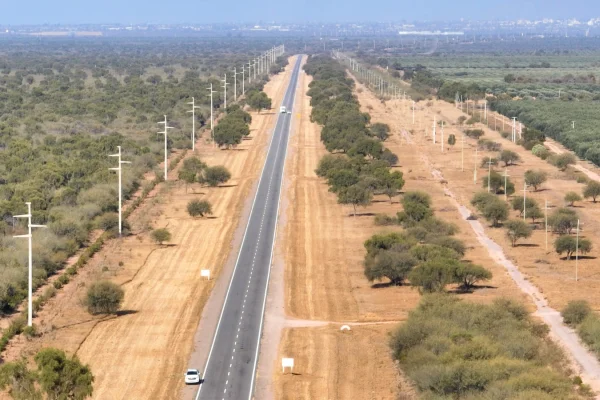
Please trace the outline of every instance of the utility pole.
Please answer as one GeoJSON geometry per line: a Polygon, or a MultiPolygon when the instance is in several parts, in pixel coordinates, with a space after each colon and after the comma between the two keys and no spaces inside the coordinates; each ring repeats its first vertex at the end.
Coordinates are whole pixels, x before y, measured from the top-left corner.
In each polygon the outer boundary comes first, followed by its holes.
{"type": "Polygon", "coordinates": [[[122,161],[121,157],[122,155],[121,150],[121,146],[117,146],[118,152],[114,154],[109,155],[109,157],[118,157],[118,167],[114,168],[108,168],[111,170],[117,171],[118,175],[118,200],[119,204],[118,205],[119,209],[118,216],[119,225],[118,228],[120,237],[122,234],[122,164],[131,164],[131,161],[122,161]]]}
{"type": "Polygon", "coordinates": [[[413,101],[412,104],[412,123],[414,126],[415,120],[415,101],[413,101]]]}
{"type": "Polygon", "coordinates": [[[516,142],[516,117],[513,117],[512,134],[512,139],[513,143],[516,142]]]}
{"type": "Polygon", "coordinates": [[[224,109],[227,109],[227,84],[228,86],[227,79],[227,75],[225,72],[224,76],[224,80],[222,80],[223,84],[222,86],[224,90],[224,109]]]}
{"type": "Polygon", "coordinates": [[[578,281],[578,256],[579,250],[578,252],[579,244],[579,236],[580,224],[580,220],[578,219],[577,223],[576,242],[576,264],[575,262],[576,267],[575,276],[575,280],[578,281]]]}
{"type": "Polygon", "coordinates": [[[477,174],[478,156],[478,149],[476,146],[475,151],[475,158],[474,175],[474,184],[477,184],[477,174]]]}
{"type": "Polygon", "coordinates": [[[461,149],[461,172],[464,172],[464,147],[465,137],[464,132],[462,132],[461,149]]]}
{"type": "Polygon", "coordinates": [[[574,131],[575,127],[574,129],[575,121],[572,121],[572,128],[574,131]]]}
{"type": "Polygon", "coordinates": [[[526,181],[524,181],[523,198],[524,202],[523,209],[523,220],[526,221],[526,198],[527,186],[526,181]]]}
{"type": "Polygon", "coordinates": [[[245,71],[245,67],[246,66],[242,65],[242,73],[241,71],[242,77],[242,96],[243,96],[245,91],[244,90],[245,71]]]}
{"type": "Polygon", "coordinates": [[[444,122],[442,119],[441,124],[441,148],[442,154],[444,151],[444,122]]]}
{"type": "Polygon", "coordinates": [[[250,61],[246,64],[250,67],[248,69],[249,83],[253,82],[252,81],[251,69],[252,65],[250,61]]]}
{"type": "Polygon", "coordinates": [[[489,194],[491,190],[491,166],[492,162],[491,157],[488,157],[488,185],[487,190],[489,194]]]}
{"type": "Polygon", "coordinates": [[[545,199],[545,244],[546,254],[548,251],[548,201],[549,200],[545,199]]]}
{"type": "Polygon", "coordinates": [[[32,307],[32,280],[33,282],[32,274],[33,276],[32,269],[33,271],[32,262],[32,228],[40,228],[47,227],[44,225],[37,225],[31,223],[32,215],[31,206],[31,202],[26,202],[28,209],[28,214],[18,215],[14,216],[14,218],[28,218],[28,234],[22,235],[17,235],[12,237],[17,238],[28,238],[28,326],[32,327],[32,316],[33,312],[32,307]]]}
{"type": "Polygon", "coordinates": [[[432,133],[433,139],[433,143],[436,144],[436,117],[434,114],[433,126],[432,133]]]}
{"type": "Polygon", "coordinates": [[[167,121],[167,117],[168,116],[164,115],[164,121],[158,122],[158,124],[160,124],[164,125],[164,131],[158,132],[159,133],[164,135],[164,180],[167,181],[168,179],[168,155],[167,151],[168,151],[167,147],[168,139],[168,129],[173,129],[173,127],[168,126],[167,121]]]}
{"type": "Polygon", "coordinates": [[[210,94],[210,123],[211,133],[211,137],[214,143],[214,129],[213,108],[213,95],[216,91],[213,90],[213,84],[211,83],[209,88],[206,89],[209,90],[210,94]]]}
{"type": "Polygon", "coordinates": [[[191,113],[192,113],[192,131],[191,135],[192,145],[192,151],[195,151],[195,109],[199,109],[200,107],[195,105],[195,101],[194,97],[192,97],[192,101],[186,104],[190,104],[192,106],[192,110],[186,112],[191,113]]]}
{"type": "Polygon", "coordinates": [[[234,101],[238,100],[237,99],[237,76],[236,67],[233,68],[234,78],[234,101]]]}

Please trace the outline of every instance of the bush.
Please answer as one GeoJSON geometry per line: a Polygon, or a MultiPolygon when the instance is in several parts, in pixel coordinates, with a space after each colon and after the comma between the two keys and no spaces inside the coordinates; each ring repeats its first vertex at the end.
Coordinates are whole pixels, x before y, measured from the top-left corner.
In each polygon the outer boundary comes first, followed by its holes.
{"type": "Polygon", "coordinates": [[[85,303],[90,314],[114,314],[120,309],[124,298],[124,290],[118,285],[109,281],[99,281],[92,284],[88,289],[86,294],[85,303]]]}
{"type": "Polygon", "coordinates": [[[228,181],[231,177],[231,173],[223,166],[215,166],[213,167],[208,167],[204,169],[202,178],[201,179],[201,183],[205,183],[211,187],[215,187],[228,181]]]}
{"type": "Polygon", "coordinates": [[[569,153],[565,153],[558,155],[552,155],[547,158],[547,161],[558,168],[562,171],[564,171],[571,165],[575,164],[576,160],[575,156],[569,153]]]}
{"type": "Polygon", "coordinates": [[[374,218],[374,224],[378,226],[382,226],[397,225],[398,221],[395,217],[385,214],[376,214],[374,218]]]}
{"type": "Polygon", "coordinates": [[[591,197],[592,198],[594,203],[596,202],[598,196],[600,196],[600,182],[590,180],[587,184],[583,192],[583,197],[587,198],[591,197]]]}
{"type": "Polygon", "coordinates": [[[477,282],[490,280],[492,277],[492,273],[488,270],[481,266],[467,262],[462,262],[457,265],[453,272],[453,282],[459,284],[460,289],[467,291],[471,290],[476,284],[477,282]]]}
{"type": "Polygon", "coordinates": [[[188,203],[187,208],[188,214],[193,217],[197,217],[198,216],[203,217],[206,215],[212,215],[212,206],[208,201],[204,200],[193,200],[188,203]]]}
{"type": "Polygon", "coordinates": [[[532,149],[532,154],[542,159],[542,160],[546,160],[550,154],[549,150],[543,145],[541,144],[536,144],[532,149]]]}
{"type": "Polygon", "coordinates": [[[468,137],[475,139],[479,139],[482,136],[484,135],[484,131],[481,129],[469,129],[464,132],[468,137]]]}
{"type": "Polygon", "coordinates": [[[563,319],[566,324],[572,326],[576,326],[582,323],[585,318],[592,312],[591,308],[588,303],[584,300],[573,300],[575,301],[570,301],[561,313],[563,319]]]}
{"type": "Polygon", "coordinates": [[[398,252],[389,250],[385,250],[380,252],[366,263],[364,272],[367,279],[371,282],[385,278],[389,279],[393,285],[401,285],[415,265],[417,264],[417,260],[413,256],[406,252],[398,252]]]}
{"type": "Polygon", "coordinates": [[[440,292],[444,290],[446,285],[454,281],[454,273],[459,264],[457,260],[438,257],[434,259],[430,260],[415,268],[409,273],[409,279],[412,285],[419,286],[419,290],[424,293],[440,292]]]}
{"type": "Polygon", "coordinates": [[[163,242],[167,242],[171,240],[171,235],[169,231],[165,228],[161,228],[155,230],[151,232],[151,236],[152,240],[162,246],[163,242]]]}
{"type": "Polygon", "coordinates": [[[573,207],[575,202],[577,201],[581,201],[582,199],[582,197],[578,194],[575,192],[571,191],[566,193],[564,198],[565,202],[567,202],[569,206],[573,207]]]}
{"type": "Polygon", "coordinates": [[[500,152],[499,160],[503,162],[504,162],[505,166],[513,165],[514,163],[522,161],[519,155],[513,151],[509,150],[504,150],[500,152]]]}
{"type": "Polygon", "coordinates": [[[500,223],[504,221],[508,218],[509,212],[508,205],[502,201],[496,198],[495,201],[491,202],[484,207],[482,211],[482,215],[490,222],[492,227],[499,227],[500,223]]]}

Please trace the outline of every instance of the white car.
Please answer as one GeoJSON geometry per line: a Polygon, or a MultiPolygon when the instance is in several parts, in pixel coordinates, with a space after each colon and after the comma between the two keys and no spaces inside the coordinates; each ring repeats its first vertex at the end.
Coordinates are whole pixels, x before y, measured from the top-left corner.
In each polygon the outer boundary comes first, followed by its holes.
{"type": "Polygon", "coordinates": [[[281,106],[280,109],[280,113],[286,113],[286,108],[285,106],[281,106]]]}
{"type": "Polygon", "coordinates": [[[200,376],[200,372],[196,369],[188,369],[185,374],[185,383],[188,384],[200,384],[201,379],[200,376]]]}

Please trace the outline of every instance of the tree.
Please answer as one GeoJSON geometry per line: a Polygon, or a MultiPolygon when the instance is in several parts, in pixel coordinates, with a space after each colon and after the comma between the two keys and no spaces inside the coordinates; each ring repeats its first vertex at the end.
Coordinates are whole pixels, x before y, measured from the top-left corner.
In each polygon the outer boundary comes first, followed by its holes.
{"type": "Polygon", "coordinates": [[[383,151],[383,146],[379,140],[373,139],[368,137],[364,137],[356,141],[353,146],[349,149],[348,154],[351,156],[359,155],[370,158],[374,159],[380,157],[383,151]]]}
{"type": "Polygon", "coordinates": [[[427,193],[417,191],[415,192],[409,192],[405,193],[401,201],[404,211],[405,219],[412,223],[421,221],[433,215],[433,212],[430,208],[431,199],[427,193]]]}
{"type": "Polygon", "coordinates": [[[346,188],[342,188],[338,193],[338,204],[351,204],[353,207],[353,216],[356,216],[356,207],[361,206],[365,207],[371,204],[373,193],[368,189],[359,184],[355,184],[346,188]]]}
{"type": "Polygon", "coordinates": [[[263,109],[270,109],[272,104],[271,100],[266,93],[261,91],[262,92],[257,92],[251,93],[247,99],[247,103],[251,106],[250,107],[259,112],[263,109]]]}
{"type": "Polygon", "coordinates": [[[504,81],[507,83],[513,83],[516,79],[514,75],[512,74],[507,74],[506,76],[505,74],[504,81]]]}
{"type": "Polygon", "coordinates": [[[574,255],[578,249],[580,254],[586,254],[591,251],[592,244],[588,239],[579,238],[579,242],[577,244],[577,240],[575,237],[568,235],[562,235],[555,240],[555,250],[557,254],[561,255],[564,253],[566,253],[567,260],[570,260],[572,255],[574,255]]]}
{"type": "Polygon", "coordinates": [[[160,245],[162,246],[163,242],[167,242],[171,240],[171,235],[169,231],[165,228],[158,228],[160,229],[153,230],[151,234],[151,239],[160,245]]]}
{"type": "Polygon", "coordinates": [[[204,200],[193,200],[188,203],[187,208],[188,214],[193,217],[197,217],[198,216],[203,217],[206,215],[212,215],[212,209],[211,205],[208,201],[204,200]]]}
{"type": "Polygon", "coordinates": [[[185,182],[186,193],[187,193],[188,185],[194,183],[196,180],[196,173],[190,170],[184,169],[183,168],[178,171],[178,178],[183,181],[185,182]]]}
{"type": "Polygon", "coordinates": [[[203,175],[200,182],[207,184],[212,187],[216,187],[220,184],[227,182],[231,177],[231,173],[223,166],[215,166],[211,167],[207,167],[203,172],[203,175]]]}
{"type": "Polygon", "coordinates": [[[504,188],[505,180],[504,176],[495,171],[490,171],[490,173],[482,178],[482,184],[483,188],[488,188],[488,179],[489,181],[489,186],[491,190],[494,194],[498,194],[500,191],[505,192],[509,195],[513,194],[515,190],[514,185],[509,178],[506,178],[506,188],[504,188]]]}
{"type": "Polygon", "coordinates": [[[454,146],[456,143],[456,138],[454,134],[450,134],[448,138],[448,143],[450,146],[454,146]]]}
{"type": "Polygon", "coordinates": [[[511,202],[512,209],[519,212],[519,215],[522,216],[525,207],[526,210],[536,208],[540,209],[536,200],[532,198],[528,198],[524,199],[523,197],[519,196],[512,199],[511,202]],[[525,206],[524,208],[524,204],[525,202],[525,206]]]}
{"type": "Polygon", "coordinates": [[[578,194],[576,192],[570,191],[566,193],[564,199],[568,204],[571,207],[573,207],[575,202],[577,201],[581,201],[582,199],[582,197],[578,194]]]}
{"type": "Polygon", "coordinates": [[[75,355],[70,358],[61,350],[51,348],[47,348],[38,352],[34,358],[38,368],[39,383],[49,399],[58,400],[82,400],[92,395],[94,378],[88,365],[83,365],[75,355]]]}
{"type": "Polygon", "coordinates": [[[387,161],[390,166],[395,166],[398,162],[398,156],[388,149],[386,147],[378,158],[381,160],[387,161]]]}
{"type": "Polygon", "coordinates": [[[118,285],[109,281],[99,281],[93,283],[88,289],[86,294],[85,303],[90,314],[115,314],[120,308],[124,298],[124,290],[118,285]]]}
{"type": "Polygon", "coordinates": [[[428,261],[417,267],[412,270],[409,275],[409,279],[412,285],[420,287],[419,290],[426,293],[439,292],[443,291],[446,285],[452,282],[454,278],[454,272],[459,264],[457,260],[452,259],[436,258],[436,259],[428,261]]]}
{"type": "Polygon", "coordinates": [[[561,313],[564,321],[567,325],[574,326],[579,325],[586,317],[592,313],[592,310],[587,301],[583,300],[574,300],[569,302],[565,308],[561,313]]]}
{"type": "Polygon", "coordinates": [[[569,166],[575,164],[576,160],[575,156],[569,153],[564,153],[557,156],[553,156],[549,159],[553,165],[560,169],[562,171],[566,170],[569,166]]]}
{"type": "Polygon", "coordinates": [[[183,164],[182,169],[185,170],[190,171],[196,174],[202,171],[207,165],[203,162],[202,162],[200,158],[193,156],[183,160],[183,164]]]}
{"type": "Polygon", "coordinates": [[[214,139],[219,147],[225,147],[228,149],[241,143],[243,137],[248,136],[250,132],[247,124],[242,119],[236,118],[229,118],[226,116],[214,127],[214,139]]]}
{"type": "Polygon", "coordinates": [[[583,192],[583,197],[587,198],[590,197],[592,198],[594,203],[596,203],[597,197],[600,196],[600,182],[594,181],[595,180],[590,180],[587,184],[583,192]]]}
{"type": "Polygon", "coordinates": [[[41,400],[42,396],[35,386],[37,378],[37,376],[34,372],[29,370],[24,359],[17,361],[4,363],[0,368],[0,389],[5,390],[8,388],[8,392],[11,397],[16,400],[41,400]]]}
{"type": "Polygon", "coordinates": [[[553,231],[558,233],[562,235],[570,233],[576,226],[578,218],[577,214],[574,210],[567,208],[558,208],[548,219],[548,224],[552,227],[553,231]]]}
{"type": "Polygon", "coordinates": [[[478,211],[482,212],[486,205],[497,200],[496,196],[494,194],[482,191],[475,193],[475,194],[471,200],[471,204],[475,207],[476,207],[478,211]]]}
{"type": "Polygon", "coordinates": [[[505,166],[513,165],[515,163],[521,161],[521,159],[519,155],[515,152],[510,150],[502,150],[500,154],[499,159],[500,161],[504,162],[505,166]]]}
{"type": "Polygon", "coordinates": [[[540,208],[536,205],[526,209],[526,217],[530,218],[532,219],[532,223],[536,223],[536,219],[544,218],[544,214],[540,208]]]}
{"type": "Polygon", "coordinates": [[[467,291],[471,291],[477,282],[490,280],[492,277],[492,273],[483,267],[469,262],[461,262],[453,269],[453,282],[459,284],[460,289],[467,291]]]}
{"type": "Polygon", "coordinates": [[[518,219],[519,220],[513,220],[507,221],[504,225],[506,229],[506,235],[511,241],[512,247],[515,247],[518,240],[522,238],[529,238],[532,233],[532,229],[527,223],[522,220],[518,219]]]}
{"type": "Polygon", "coordinates": [[[389,169],[383,169],[375,176],[378,180],[380,185],[383,189],[383,193],[387,195],[390,199],[390,203],[392,202],[392,198],[398,195],[398,191],[401,190],[405,183],[402,172],[398,171],[390,172],[389,169]]]}
{"type": "Polygon", "coordinates": [[[509,212],[508,205],[502,201],[498,199],[488,204],[483,208],[482,215],[491,223],[492,227],[497,227],[500,223],[508,218],[509,212]]]}
{"type": "Polygon", "coordinates": [[[393,285],[401,285],[417,262],[413,256],[406,252],[401,252],[386,250],[379,252],[375,257],[365,264],[364,274],[371,283],[375,280],[380,280],[387,277],[393,285]]]}
{"type": "Polygon", "coordinates": [[[379,140],[384,141],[389,137],[389,134],[390,130],[389,125],[382,123],[376,123],[371,126],[371,131],[373,135],[374,136],[379,139],[379,140]]]}
{"type": "Polygon", "coordinates": [[[547,179],[547,175],[544,171],[538,170],[527,170],[524,175],[525,183],[534,187],[534,191],[537,191],[539,186],[543,184],[547,179]]]}
{"type": "Polygon", "coordinates": [[[543,160],[545,160],[550,154],[549,150],[542,144],[536,144],[532,149],[532,154],[542,159],[543,160]]]}

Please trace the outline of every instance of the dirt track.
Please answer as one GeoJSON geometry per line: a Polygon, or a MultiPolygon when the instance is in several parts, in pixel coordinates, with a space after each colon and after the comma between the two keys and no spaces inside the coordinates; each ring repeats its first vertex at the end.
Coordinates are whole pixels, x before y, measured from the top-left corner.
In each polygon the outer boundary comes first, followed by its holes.
{"type": "MultiPolygon", "coordinates": [[[[55,346],[77,354],[83,361],[90,364],[95,377],[94,399],[173,399],[183,385],[183,375],[202,308],[210,293],[214,280],[206,281],[200,277],[200,269],[210,269],[213,277],[218,274],[227,257],[238,221],[249,191],[259,174],[275,113],[264,112],[259,115],[252,113],[251,139],[243,142],[235,151],[220,151],[200,139],[197,145],[197,153],[208,165],[224,165],[232,172],[232,181],[220,188],[207,188],[191,185],[186,193],[185,187],[174,182],[161,185],[162,189],[140,207],[133,225],[135,235],[110,242],[70,284],[41,311],[35,322],[47,334],[31,342],[20,341],[12,345],[8,354],[13,357],[29,353],[42,346],[55,346]],[[86,283],[99,278],[108,278],[122,285],[126,293],[122,312],[118,317],[101,320],[89,316],[81,305],[86,283]],[[213,206],[213,218],[193,219],[186,214],[187,201],[195,198],[207,199],[213,206]],[[149,222],[153,228],[167,227],[173,236],[168,245],[160,247],[150,241],[147,234],[138,231],[149,222]]],[[[290,68],[272,79],[264,89],[277,105],[283,95],[290,68]]]]}

